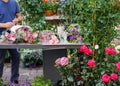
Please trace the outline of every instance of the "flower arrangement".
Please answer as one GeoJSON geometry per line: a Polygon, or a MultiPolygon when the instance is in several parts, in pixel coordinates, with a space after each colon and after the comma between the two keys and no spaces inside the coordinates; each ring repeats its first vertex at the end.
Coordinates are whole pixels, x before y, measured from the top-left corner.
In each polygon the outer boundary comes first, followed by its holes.
{"type": "Polygon", "coordinates": [[[41,37],[40,35],[41,39],[40,37],[41,42],[47,44],[45,43],[50,44],[58,44],[59,42],[59,40],[57,36],[54,32],[47,30],[43,30],[45,31],[41,32],[41,37]]]}
{"type": "Polygon", "coordinates": [[[67,35],[67,39],[69,42],[76,43],[83,43],[83,34],[81,33],[80,32],[78,28],[79,27],[77,27],[74,25],[70,25],[68,28],[67,35]]]}
{"type": "Polygon", "coordinates": [[[55,65],[59,71],[62,77],[62,81],[64,85],[62,86],[67,86],[65,85],[72,86],[80,86],[78,85],[87,86],[118,86],[120,85],[119,81],[120,83],[120,59],[118,54],[117,56],[116,50],[114,48],[110,47],[106,47],[105,50],[102,51],[105,52],[105,56],[103,57],[101,57],[101,53],[100,55],[98,48],[96,48],[96,52],[98,49],[99,57],[100,58],[96,58],[92,56],[94,54],[92,50],[93,49],[88,48],[88,46],[84,45],[82,47],[81,45],[79,49],[80,55],[76,58],[70,58],[66,57],[59,58],[55,61],[55,65]],[[72,83],[75,83],[71,85],[68,85],[72,83]]]}
{"type": "Polygon", "coordinates": [[[30,43],[30,44],[38,42],[39,41],[38,37],[39,39],[39,32],[38,31],[34,32],[32,32],[30,28],[26,26],[22,26],[18,28],[17,27],[15,28],[9,29],[12,31],[5,31],[3,35],[2,36],[3,43],[30,43]]]}

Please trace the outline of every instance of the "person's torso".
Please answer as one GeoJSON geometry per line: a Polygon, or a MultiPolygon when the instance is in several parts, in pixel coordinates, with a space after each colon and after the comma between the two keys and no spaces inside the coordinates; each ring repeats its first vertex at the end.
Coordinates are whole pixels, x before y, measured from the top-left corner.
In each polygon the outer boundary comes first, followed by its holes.
{"type": "MultiPolygon", "coordinates": [[[[9,0],[8,2],[4,2],[1,0],[0,1],[0,23],[12,22],[12,21],[15,17],[18,10],[17,4],[15,0],[9,0]]],[[[0,28],[0,32],[1,32],[6,29],[4,28],[0,28]]]]}

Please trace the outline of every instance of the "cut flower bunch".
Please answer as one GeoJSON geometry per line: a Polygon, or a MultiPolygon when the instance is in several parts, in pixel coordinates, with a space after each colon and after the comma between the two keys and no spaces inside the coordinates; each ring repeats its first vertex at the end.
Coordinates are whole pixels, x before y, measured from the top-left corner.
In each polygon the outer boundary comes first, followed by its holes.
{"type": "Polygon", "coordinates": [[[38,31],[34,32],[32,32],[31,28],[27,26],[14,26],[8,31],[3,32],[2,39],[3,40],[2,43],[28,43],[32,44],[33,43],[37,43],[39,40],[39,32],[38,31]]]}
{"type": "Polygon", "coordinates": [[[55,61],[57,69],[58,69],[63,78],[62,77],[63,86],[69,85],[70,86],[80,86],[78,85],[87,86],[119,86],[120,84],[120,61],[119,54],[118,56],[115,49],[110,47],[106,47],[103,51],[105,54],[104,58],[103,56],[102,58],[100,53],[99,53],[99,49],[96,48],[96,52],[97,50],[99,54],[99,59],[98,57],[97,59],[91,55],[93,55],[93,53],[92,49],[88,48],[88,46],[84,45],[82,47],[81,45],[79,49],[80,55],[81,56],[72,58],[65,57],[59,58],[55,61]],[[69,84],[72,83],[73,83],[74,81],[74,84],[69,84]]]}
{"type": "Polygon", "coordinates": [[[57,33],[56,35],[53,31],[47,30],[43,30],[40,35],[40,37],[41,43],[46,44],[58,44],[59,42],[59,38],[58,40],[57,33]]]}

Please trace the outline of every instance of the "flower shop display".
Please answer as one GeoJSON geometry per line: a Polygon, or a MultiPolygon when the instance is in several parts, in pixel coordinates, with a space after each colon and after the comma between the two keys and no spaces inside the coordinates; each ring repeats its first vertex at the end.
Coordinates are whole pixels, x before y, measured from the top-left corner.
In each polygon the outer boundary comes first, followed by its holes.
{"type": "Polygon", "coordinates": [[[47,30],[45,30],[41,32],[40,37],[41,43],[46,44],[58,44],[59,42],[59,38],[58,40],[57,33],[56,35],[53,31],[47,30]]]}
{"type": "Polygon", "coordinates": [[[64,57],[58,58],[55,62],[55,68],[56,66],[58,70],[62,77],[62,86],[79,86],[119,86],[120,84],[120,61],[119,54],[117,54],[115,49],[111,46],[112,47],[106,47],[103,51],[104,54],[105,52],[105,56],[103,57],[101,57],[101,52],[100,54],[99,52],[99,48],[95,50],[99,53],[99,58],[96,58],[92,56],[94,54],[92,50],[94,49],[90,49],[88,46],[84,45],[82,46],[80,46],[79,50],[80,54],[79,56],[71,57],[64,57]],[[73,83],[75,84],[72,84],[73,83]]]}
{"type": "Polygon", "coordinates": [[[3,31],[3,35],[0,37],[2,38],[1,41],[2,39],[1,43],[28,43],[32,44],[33,43],[37,43],[39,40],[39,31],[33,32],[31,28],[32,27],[26,26],[21,26],[17,25],[19,26],[13,26],[11,29],[4,32],[3,31]]]}

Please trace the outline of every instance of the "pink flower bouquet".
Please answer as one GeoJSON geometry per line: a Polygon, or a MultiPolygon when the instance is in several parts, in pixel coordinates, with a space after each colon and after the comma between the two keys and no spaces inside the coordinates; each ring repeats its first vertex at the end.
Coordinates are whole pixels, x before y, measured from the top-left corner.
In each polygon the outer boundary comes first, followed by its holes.
{"type": "Polygon", "coordinates": [[[2,43],[28,43],[32,44],[33,43],[37,43],[39,40],[39,32],[38,31],[34,32],[32,32],[30,27],[26,26],[19,26],[19,28],[15,27],[14,26],[11,30],[10,28],[10,31],[5,31],[3,35],[2,36],[3,39],[1,40],[3,40],[2,43]]]}
{"type": "Polygon", "coordinates": [[[59,42],[59,40],[55,33],[49,30],[46,30],[42,32],[41,33],[40,39],[43,44],[45,43],[46,44],[58,44],[59,42]]]}

